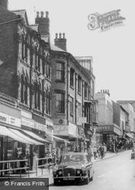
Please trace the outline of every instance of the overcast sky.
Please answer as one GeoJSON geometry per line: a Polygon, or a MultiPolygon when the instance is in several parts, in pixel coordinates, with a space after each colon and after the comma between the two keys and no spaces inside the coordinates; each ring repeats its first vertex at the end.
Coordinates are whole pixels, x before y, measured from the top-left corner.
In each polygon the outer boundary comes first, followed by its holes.
{"type": "Polygon", "coordinates": [[[96,92],[102,89],[110,89],[111,99],[113,100],[124,99],[131,100],[135,100],[135,33],[135,21],[134,0],[68,0],[9,0],[9,10],[26,9],[28,17],[29,23],[32,24],[34,23],[34,19],[36,15],[36,11],[49,11],[50,25],[51,41],[53,42],[56,33],[65,32],[67,40],[67,49],[72,55],[77,56],[93,56],[93,64],[94,74],[96,78],[96,92]],[[125,25],[116,27],[104,32],[100,32],[100,30],[89,31],[87,26],[89,22],[88,19],[88,15],[96,12],[100,14],[106,13],[113,10],[118,10],[116,9],[121,9],[121,16],[125,17],[124,24],[125,25]]]}

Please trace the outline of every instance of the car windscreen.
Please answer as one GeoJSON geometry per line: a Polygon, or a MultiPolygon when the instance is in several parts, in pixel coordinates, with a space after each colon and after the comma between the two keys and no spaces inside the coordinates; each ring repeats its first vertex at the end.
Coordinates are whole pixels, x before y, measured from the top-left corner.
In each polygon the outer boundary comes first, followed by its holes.
{"type": "Polygon", "coordinates": [[[81,155],[75,155],[69,154],[71,155],[63,155],[62,160],[62,162],[84,162],[85,160],[84,155],[79,154],[81,155]]]}

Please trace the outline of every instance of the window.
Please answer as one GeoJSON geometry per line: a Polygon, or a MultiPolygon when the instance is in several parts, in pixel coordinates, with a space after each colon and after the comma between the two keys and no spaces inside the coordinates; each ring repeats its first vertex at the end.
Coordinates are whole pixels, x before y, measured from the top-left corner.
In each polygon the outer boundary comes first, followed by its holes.
{"type": "Polygon", "coordinates": [[[34,97],[34,105],[35,109],[36,109],[40,110],[41,108],[41,104],[42,98],[41,93],[40,84],[36,83],[38,84],[35,84],[35,88],[34,97]]]}
{"type": "Polygon", "coordinates": [[[74,87],[74,71],[71,67],[70,72],[70,86],[73,87],[74,87]]]}
{"type": "Polygon", "coordinates": [[[27,105],[29,104],[29,86],[27,82],[27,80],[28,79],[24,78],[23,74],[21,77],[21,94],[20,92],[21,98],[21,102],[27,105]]]}
{"type": "Polygon", "coordinates": [[[79,118],[82,117],[82,108],[81,103],[77,101],[76,103],[77,105],[76,109],[76,113],[77,123],[79,123],[79,118]]]}
{"type": "Polygon", "coordinates": [[[74,119],[74,116],[73,118],[74,114],[74,99],[71,97],[69,97],[70,109],[70,119],[73,123],[74,119]]]}
{"type": "Polygon", "coordinates": [[[46,76],[49,80],[51,77],[51,68],[49,63],[46,64],[46,70],[45,68],[46,72],[46,76]]]}
{"type": "Polygon", "coordinates": [[[87,98],[88,98],[88,85],[85,81],[84,88],[84,97],[87,98]]]}
{"type": "Polygon", "coordinates": [[[82,87],[81,89],[82,81],[80,76],[78,76],[78,93],[81,94],[81,91],[82,87]]]}
{"type": "Polygon", "coordinates": [[[63,62],[57,62],[56,65],[56,80],[63,81],[64,82],[65,71],[65,67],[63,62]]]}
{"type": "Polygon", "coordinates": [[[58,92],[60,93],[56,93],[56,112],[59,113],[65,113],[65,95],[66,94],[62,93],[58,92]]]}
{"type": "Polygon", "coordinates": [[[51,98],[50,91],[48,91],[46,92],[45,105],[45,110],[46,114],[50,115],[51,111],[51,98]]]}
{"type": "Polygon", "coordinates": [[[73,98],[71,96],[69,101],[70,103],[70,114],[72,117],[73,113],[73,98]]]}

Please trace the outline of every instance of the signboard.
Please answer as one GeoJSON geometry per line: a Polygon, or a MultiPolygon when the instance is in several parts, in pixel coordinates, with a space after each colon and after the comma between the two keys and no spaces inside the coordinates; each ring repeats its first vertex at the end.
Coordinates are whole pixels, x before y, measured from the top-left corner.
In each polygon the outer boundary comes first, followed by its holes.
{"type": "Polygon", "coordinates": [[[78,133],[77,126],[69,122],[68,130],[68,134],[74,137],[77,137],[78,135],[78,133]]]}
{"type": "Polygon", "coordinates": [[[32,128],[34,128],[34,122],[33,121],[23,117],[21,119],[21,125],[26,126],[32,128]]]}
{"type": "Polygon", "coordinates": [[[85,117],[79,117],[77,123],[78,123],[82,124],[87,122],[87,118],[85,117]]]}
{"type": "Polygon", "coordinates": [[[66,125],[55,125],[54,128],[54,135],[56,135],[67,136],[68,134],[68,126],[66,125]]]}
{"type": "Polygon", "coordinates": [[[34,122],[34,129],[41,130],[39,131],[44,131],[45,132],[47,130],[47,126],[43,124],[36,122],[34,122]]]}
{"type": "Polygon", "coordinates": [[[106,132],[113,132],[113,126],[111,125],[108,125],[104,126],[99,126],[96,128],[96,132],[103,132],[101,133],[106,132]]]}
{"type": "Polygon", "coordinates": [[[4,113],[0,112],[0,122],[4,123],[18,127],[21,127],[21,120],[18,118],[8,115],[4,113]]]}

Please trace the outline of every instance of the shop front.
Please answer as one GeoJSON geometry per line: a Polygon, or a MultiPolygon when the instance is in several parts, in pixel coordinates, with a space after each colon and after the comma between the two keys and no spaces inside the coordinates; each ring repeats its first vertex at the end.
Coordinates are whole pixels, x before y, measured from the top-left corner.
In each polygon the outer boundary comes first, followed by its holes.
{"type": "MultiPolygon", "coordinates": [[[[63,141],[59,141],[59,143],[56,142],[56,147],[57,149],[59,145],[61,154],[64,152],[69,151],[73,151],[77,149],[78,143],[78,130],[77,126],[69,122],[69,125],[54,125],[54,136],[56,136],[62,139],[63,139],[63,141]],[[66,143],[66,139],[67,141],[69,143],[66,143]]],[[[54,139],[55,141],[55,138],[54,139]]]]}
{"type": "MultiPolygon", "coordinates": [[[[12,128],[16,129],[20,129],[21,127],[20,111],[11,107],[5,105],[1,103],[0,104],[0,160],[6,160],[13,159],[15,156],[15,149],[18,145],[17,137],[16,135],[13,139],[11,130],[12,128]],[[14,139],[15,137],[16,139],[16,140],[14,139]]],[[[14,134],[13,135],[14,137],[14,134]]]]}
{"type": "Polygon", "coordinates": [[[96,131],[96,135],[98,138],[98,142],[102,144],[102,143],[106,143],[104,144],[109,145],[112,141],[116,141],[117,139],[118,138],[122,136],[122,132],[120,128],[121,127],[116,126],[118,125],[113,124],[111,125],[101,125],[97,126],[96,131]]]}

